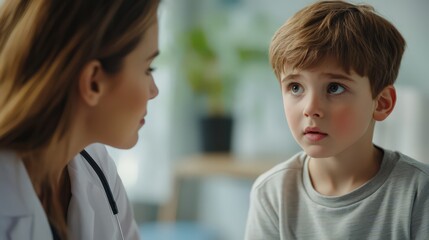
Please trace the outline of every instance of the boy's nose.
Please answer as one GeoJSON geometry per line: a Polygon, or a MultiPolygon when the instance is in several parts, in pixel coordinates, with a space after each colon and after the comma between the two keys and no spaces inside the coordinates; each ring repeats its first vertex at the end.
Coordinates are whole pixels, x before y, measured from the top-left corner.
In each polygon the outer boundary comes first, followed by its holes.
{"type": "Polygon", "coordinates": [[[318,118],[323,118],[324,114],[323,115],[322,104],[323,104],[321,99],[319,98],[314,94],[309,94],[307,99],[303,113],[305,117],[318,118]]]}

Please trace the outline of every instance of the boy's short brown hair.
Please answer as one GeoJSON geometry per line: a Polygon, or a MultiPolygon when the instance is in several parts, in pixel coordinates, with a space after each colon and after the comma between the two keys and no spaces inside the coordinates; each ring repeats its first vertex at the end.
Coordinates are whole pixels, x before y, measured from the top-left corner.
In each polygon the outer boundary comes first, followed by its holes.
{"type": "Polygon", "coordinates": [[[369,78],[373,97],[377,96],[383,88],[394,83],[397,77],[402,57],[405,47],[405,41],[397,29],[388,21],[376,13],[373,7],[368,5],[356,5],[342,1],[320,1],[306,7],[298,12],[291,18],[275,33],[270,46],[270,61],[278,80],[286,67],[303,69],[317,65],[319,61],[328,56],[334,57],[347,73],[352,69],[358,74],[369,78]]]}

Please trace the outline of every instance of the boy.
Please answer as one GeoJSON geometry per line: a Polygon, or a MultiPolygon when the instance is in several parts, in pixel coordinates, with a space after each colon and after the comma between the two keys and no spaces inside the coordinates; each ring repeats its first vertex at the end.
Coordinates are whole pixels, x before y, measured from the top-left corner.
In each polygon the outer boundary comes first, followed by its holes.
{"type": "Polygon", "coordinates": [[[297,13],[282,26],[274,36],[270,48],[270,60],[281,87],[286,118],[293,135],[304,151],[275,167],[258,178],[252,189],[245,240],[301,239],[402,239],[429,239],[429,167],[402,154],[373,145],[372,140],[375,122],[386,119],[395,106],[396,96],[393,84],[397,76],[405,45],[404,39],[394,26],[376,13],[372,7],[367,5],[356,5],[340,1],[321,1],[308,6],[297,13]]]}

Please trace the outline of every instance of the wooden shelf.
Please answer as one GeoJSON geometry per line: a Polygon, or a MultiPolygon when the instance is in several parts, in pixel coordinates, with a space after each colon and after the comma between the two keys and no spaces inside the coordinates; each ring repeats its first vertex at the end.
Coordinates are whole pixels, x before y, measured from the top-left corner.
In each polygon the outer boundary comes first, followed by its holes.
{"type": "Polygon", "coordinates": [[[225,175],[230,177],[256,179],[261,174],[273,167],[275,164],[279,163],[279,160],[275,160],[271,158],[263,159],[249,159],[239,158],[233,155],[227,154],[201,154],[199,155],[193,155],[179,161],[175,169],[175,175],[178,177],[182,177],[186,178],[191,177],[201,177],[225,175]]]}
{"type": "Polygon", "coordinates": [[[281,161],[277,157],[277,159],[269,157],[249,158],[238,157],[231,154],[214,153],[212,154],[198,154],[186,157],[186,158],[179,160],[174,170],[174,192],[169,202],[165,205],[161,207],[158,217],[159,221],[175,221],[176,217],[180,190],[180,187],[182,180],[192,178],[203,178],[220,176],[224,176],[241,179],[255,180],[260,175],[273,167],[281,161]]]}

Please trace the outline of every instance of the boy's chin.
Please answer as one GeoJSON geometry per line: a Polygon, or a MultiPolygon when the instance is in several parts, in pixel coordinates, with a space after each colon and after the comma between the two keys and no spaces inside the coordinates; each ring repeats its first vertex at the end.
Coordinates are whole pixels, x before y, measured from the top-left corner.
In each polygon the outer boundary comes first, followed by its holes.
{"type": "Polygon", "coordinates": [[[304,146],[306,147],[301,146],[306,154],[312,158],[325,158],[332,157],[333,155],[332,151],[329,150],[321,146],[304,146]]]}

